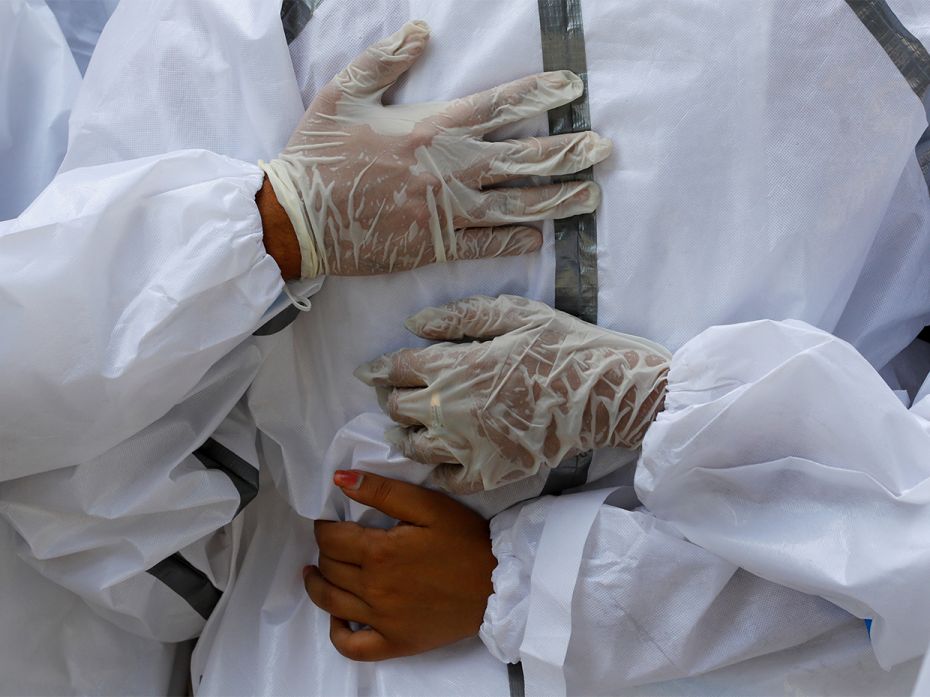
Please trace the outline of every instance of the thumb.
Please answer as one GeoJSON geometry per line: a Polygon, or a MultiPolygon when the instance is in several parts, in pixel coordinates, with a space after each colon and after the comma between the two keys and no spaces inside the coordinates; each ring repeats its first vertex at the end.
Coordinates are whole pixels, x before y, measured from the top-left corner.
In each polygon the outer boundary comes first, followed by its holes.
{"type": "Polygon", "coordinates": [[[503,295],[495,297],[476,295],[439,307],[429,307],[408,318],[405,324],[408,330],[422,338],[438,341],[454,341],[464,339],[491,339],[536,322],[541,317],[551,317],[553,310],[544,304],[517,296],[503,295]]]}
{"type": "Polygon", "coordinates": [[[429,37],[429,27],[424,21],[413,21],[406,24],[394,34],[372,45],[354,60],[334,80],[342,92],[361,98],[380,94],[400,78],[416,61],[424,50],[429,37]]]}
{"type": "Polygon", "coordinates": [[[443,513],[449,509],[450,505],[459,506],[456,502],[443,494],[412,484],[357,470],[337,470],[334,474],[333,481],[349,498],[378,510],[397,520],[421,527],[431,527],[443,519],[443,513]]]}

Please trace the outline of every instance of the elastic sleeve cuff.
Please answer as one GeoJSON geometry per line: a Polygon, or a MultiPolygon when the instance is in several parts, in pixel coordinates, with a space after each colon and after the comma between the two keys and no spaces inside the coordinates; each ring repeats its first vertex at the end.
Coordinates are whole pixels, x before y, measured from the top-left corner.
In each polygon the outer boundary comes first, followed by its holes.
{"type": "Polygon", "coordinates": [[[520,659],[520,647],[523,642],[529,608],[529,592],[535,552],[544,527],[546,512],[551,504],[552,498],[548,497],[509,509],[494,517],[490,522],[492,545],[492,551],[498,562],[492,576],[494,592],[489,598],[479,636],[492,655],[506,663],[517,663],[520,659]]]}

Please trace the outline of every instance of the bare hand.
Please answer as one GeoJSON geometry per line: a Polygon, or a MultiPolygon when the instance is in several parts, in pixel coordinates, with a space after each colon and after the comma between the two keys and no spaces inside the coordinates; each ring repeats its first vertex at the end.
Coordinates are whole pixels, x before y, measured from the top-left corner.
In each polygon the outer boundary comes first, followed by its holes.
{"type": "Polygon", "coordinates": [[[418,654],[478,634],[488,598],[493,591],[491,575],[495,566],[487,520],[443,494],[418,486],[357,471],[337,472],[333,480],[350,498],[377,509],[402,522],[390,530],[366,528],[351,522],[316,521],[315,532],[320,551],[319,565],[305,568],[305,585],[311,601],[331,615],[331,641],[341,654],[353,660],[371,661],[418,654]],[[349,622],[366,626],[354,632],[349,622]]]}

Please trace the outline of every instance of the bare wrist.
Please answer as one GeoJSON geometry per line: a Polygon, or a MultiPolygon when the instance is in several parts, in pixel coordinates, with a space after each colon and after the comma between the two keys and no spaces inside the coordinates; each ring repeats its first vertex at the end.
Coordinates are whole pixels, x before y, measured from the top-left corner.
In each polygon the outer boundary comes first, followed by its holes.
{"type": "Polygon", "coordinates": [[[278,264],[284,281],[300,278],[301,260],[300,248],[292,225],[284,209],[278,201],[267,177],[263,179],[262,185],[256,195],[256,203],[258,207],[263,227],[263,240],[266,251],[278,264]]]}

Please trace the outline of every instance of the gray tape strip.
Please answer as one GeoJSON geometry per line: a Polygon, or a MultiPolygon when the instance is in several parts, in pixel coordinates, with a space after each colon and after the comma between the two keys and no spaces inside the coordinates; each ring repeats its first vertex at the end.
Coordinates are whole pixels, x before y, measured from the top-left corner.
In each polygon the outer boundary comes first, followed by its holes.
{"type": "Polygon", "coordinates": [[[321,4],[322,0],[283,0],[280,14],[286,38],[288,44],[292,43],[301,32],[309,21],[317,7],[321,4]]]}
{"type": "Polygon", "coordinates": [[[146,571],[170,588],[181,597],[199,614],[205,619],[209,617],[219,600],[222,593],[212,583],[206,575],[188,562],[177,552],[146,571]]]}
{"type": "Polygon", "coordinates": [[[237,514],[256,497],[259,489],[259,475],[258,470],[245,460],[212,438],[192,453],[206,468],[220,470],[228,476],[236,488],[240,498],[240,502],[237,514]]]}
{"type": "Polygon", "coordinates": [[[592,460],[593,452],[586,452],[574,457],[567,458],[560,463],[558,467],[550,472],[540,496],[551,495],[556,495],[566,490],[583,485],[587,482],[589,468],[592,460]]]}
{"type": "Polygon", "coordinates": [[[285,309],[280,312],[265,323],[254,332],[252,336],[266,336],[275,334],[281,331],[294,322],[301,312],[299,309],[292,305],[288,305],[285,309]]]}
{"type": "Polygon", "coordinates": [[[927,98],[930,91],[930,55],[920,41],[907,30],[890,8],[885,0],[845,0],[849,6],[879,43],[902,74],[918,97],[927,105],[927,98]]]}
{"type": "MultiPolygon", "coordinates": [[[[590,130],[591,126],[588,96],[588,80],[581,0],[539,0],[538,6],[544,70],[573,70],[585,83],[585,93],[574,102],[548,112],[549,130],[552,135],[590,130]]],[[[555,221],[555,307],[591,323],[597,322],[597,231],[595,214],[588,214],[555,221]]],[[[542,495],[556,494],[586,482],[591,459],[590,452],[565,460],[549,473],[542,495]]],[[[593,179],[593,171],[589,169],[578,174],[555,179],[562,180],[593,179]]]]}
{"type": "MultiPolygon", "coordinates": [[[[580,76],[585,83],[586,91],[578,100],[549,112],[549,129],[551,135],[591,130],[590,115],[587,93],[588,81],[581,0],[539,0],[538,5],[542,44],[543,66],[545,70],[571,70],[580,76]]],[[[555,221],[555,249],[556,257],[555,302],[556,307],[591,323],[597,322],[597,232],[595,214],[589,214],[555,221]]],[[[592,169],[556,180],[593,179],[592,169]]]]}
{"type": "MultiPolygon", "coordinates": [[[[922,44],[901,22],[884,0],[846,0],[848,5],[881,46],[923,104],[930,122],[930,54],[922,44]]],[[[930,189],[930,128],[928,128],[916,146],[916,155],[925,179],[930,189]]]]}
{"type": "Polygon", "coordinates": [[[518,662],[514,664],[507,664],[509,688],[511,697],[525,697],[525,680],[522,667],[522,663],[518,662]]]}

